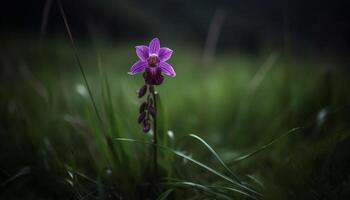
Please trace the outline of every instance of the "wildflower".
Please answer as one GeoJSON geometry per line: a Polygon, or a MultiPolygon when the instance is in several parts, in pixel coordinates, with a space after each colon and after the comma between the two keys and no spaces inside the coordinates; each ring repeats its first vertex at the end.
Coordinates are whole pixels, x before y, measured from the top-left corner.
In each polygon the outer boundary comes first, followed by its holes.
{"type": "MultiPolygon", "coordinates": [[[[137,92],[139,98],[146,96],[147,100],[140,104],[139,110],[138,123],[143,126],[143,131],[147,133],[151,128],[151,123],[153,120],[153,127],[155,134],[156,132],[156,117],[157,113],[156,100],[156,92],[154,86],[162,84],[164,77],[163,75],[173,77],[177,76],[172,66],[166,62],[171,58],[173,52],[170,48],[164,47],[160,48],[160,43],[158,38],[154,38],[148,46],[142,45],[136,47],[136,53],[139,59],[130,69],[128,73],[130,75],[135,75],[142,72],[145,83],[137,92]]],[[[156,143],[156,133],[154,138],[154,142],[156,143]]]]}
{"type": "Polygon", "coordinates": [[[138,123],[141,124],[145,133],[149,132],[151,128],[151,122],[153,122],[153,135],[152,133],[153,138],[152,143],[154,144],[153,148],[154,154],[154,170],[156,178],[158,173],[157,148],[157,105],[156,101],[158,93],[155,90],[154,86],[162,84],[165,75],[172,77],[177,76],[172,66],[165,61],[170,59],[173,51],[169,48],[165,47],[160,48],[160,43],[158,38],[154,38],[148,46],[140,45],[142,46],[136,46],[136,53],[139,59],[130,69],[128,73],[130,75],[135,75],[142,72],[145,83],[137,92],[139,99],[147,95],[147,100],[142,103],[139,108],[139,112],[138,123]],[[148,90],[150,92],[147,94],[148,90]]]}
{"type": "Polygon", "coordinates": [[[169,48],[165,47],[160,48],[160,43],[158,38],[154,38],[148,46],[140,45],[142,46],[136,46],[136,53],[139,59],[130,69],[131,70],[127,74],[134,75],[139,73],[143,73],[144,81],[145,79],[146,84],[151,85],[160,85],[164,79],[163,74],[175,78],[176,74],[172,66],[165,61],[170,59],[173,51],[169,48]]]}

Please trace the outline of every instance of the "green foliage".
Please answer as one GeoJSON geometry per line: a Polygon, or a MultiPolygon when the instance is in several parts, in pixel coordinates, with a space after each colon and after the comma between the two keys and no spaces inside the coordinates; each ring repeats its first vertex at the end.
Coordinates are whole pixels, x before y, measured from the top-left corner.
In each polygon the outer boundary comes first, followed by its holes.
{"type": "Polygon", "coordinates": [[[40,47],[32,49],[33,54],[29,57],[24,51],[9,48],[8,55],[15,51],[17,56],[9,59],[10,71],[3,72],[10,78],[1,85],[1,114],[2,118],[1,161],[2,186],[7,189],[0,197],[7,198],[17,191],[16,197],[43,199],[72,196],[77,199],[105,199],[109,198],[138,199],[142,198],[157,199],[317,199],[321,197],[343,199],[348,196],[349,177],[344,175],[349,173],[349,138],[349,97],[346,86],[349,82],[341,67],[325,71],[315,62],[289,60],[281,54],[274,53],[269,56],[251,57],[231,53],[219,55],[211,66],[202,66],[196,49],[176,45],[172,64],[178,73],[175,79],[166,79],[164,84],[157,89],[159,144],[160,186],[155,189],[152,168],[152,154],[151,135],[143,133],[136,121],[139,102],[135,91],[142,83],[142,77],[130,77],[126,73],[133,60],[132,48],[100,43],[97,57],[94,49],[78,47],[81,53],[80,59],[95,102],[95,107],[68,45],[63,42],[49,44],[45,51],[40,47]],[[14,62],[20,55],[25,65],[14,62]],[[47,190],[45,194],[40,193],[43,188],[47,190]]]}

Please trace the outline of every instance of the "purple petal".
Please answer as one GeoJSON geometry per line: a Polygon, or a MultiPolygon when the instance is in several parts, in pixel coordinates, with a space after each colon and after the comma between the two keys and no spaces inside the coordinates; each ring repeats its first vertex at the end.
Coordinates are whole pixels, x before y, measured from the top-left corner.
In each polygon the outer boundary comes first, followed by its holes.
{"type": "Polygon", "coordinates": [[[139,58],[144,61],[145,60],[147,60],[149,56],[149,48],[147,46],[141,45],[143,46],[138,46],[134,47],[136,48],[136,53],[139,58]]]}
{"type": "Polygon", "coordinates": [[[160,61],[159,66],[164,74],[168,76],[175,77],[176,75],[176,74],[172,66],[169,64],[165,62],[161,62],[160,61]]]}
{"type": "Polygon", "coordinates": [[[162,61],[166,61],[170,59],[172,55],[173,52],[174,51],[169,48],[160,48],[158,55],[158,56],[161,62],[162,61]]]}
{"type": "Polygon", "coordinates": [[[149,47],[149,52],[150,56],[152,54],[157,54],[158,56],[158,52],[160,48],[160,42],[158,38],[155,38],[150,42],[149,47]]]}
{"type": "Polygon", "coordinates": [[[147,62],[143,61],[142,62],[141,60],[137,62],[131,67],[129,72],[127,73],[130,75],[134,75],[136,74],[144,71],[146,66],[147,66],[147,62]]]}

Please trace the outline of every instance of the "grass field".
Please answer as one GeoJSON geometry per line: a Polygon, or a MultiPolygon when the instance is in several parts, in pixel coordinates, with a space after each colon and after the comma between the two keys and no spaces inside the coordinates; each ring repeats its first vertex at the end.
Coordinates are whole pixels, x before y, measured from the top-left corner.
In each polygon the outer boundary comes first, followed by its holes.
{"type": "Polygon", "coordinates": [[[159,162],[160,171],[156,179],[153,171],[151,135],[143,133],[137,122],[139,100],[135,92],[144,83],[141,76],[130,77],[127,72],[136,58],[133,47],[140,41],[132,41],[121,44],[102,41],[86,42],[78,41],[77,50],[96,104],[98,115],[94,108],[82,75],[74,58],[74,53],[66,39],[42,40],[15,39],[2,43],[1,99],[0,172],[1,182],[0,199],[204,199],[350,199],[350,159],[349,72],[342,63],[327,61],[314,55],[297,56],[285,51],[268,51],[254,55],[240,54],[236,52],[218,52],[213,62],[204,64],[201,49],[176,43],[165,43],[175,49],[171,62],[177,73],[176,78],[167,78],[162,85],[156,88],[160,95],[161,106],[158,124],[160,132],[159,162]]]}

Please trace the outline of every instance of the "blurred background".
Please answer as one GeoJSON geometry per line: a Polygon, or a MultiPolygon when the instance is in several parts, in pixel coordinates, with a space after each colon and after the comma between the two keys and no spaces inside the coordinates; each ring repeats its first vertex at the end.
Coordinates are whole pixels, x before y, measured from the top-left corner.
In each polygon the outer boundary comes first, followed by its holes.
{"type": "MultiPolygon", "coordinates": [[[[309,52],[328,54],[338,54],[347,55],[349,40],[349,14],[347,10],[349,3],[345,1],[328,1],[324,0],[315,2],[293,1],[230,1],[179,1],[175,0],[165,1],[152,0],[148,1],[96,1],[92,0],[82,1],[64,1],[68,18],[77,39],[84,39],[103,38],[109,41],[118,42],[128,40],[143,39],[161,35],[163,40],[181,42],[204,48],[213,19],[216,23],[218,39],[218,50],[237,50],[241,52],[254,53],[266,51],[266,47],[275,48],[289,48],[299,55],[309,52]]],[[[34,2],[10,1],[4,2],[1,10],[2,16],[1,21],[2,35],[29,35],[37,37],[41,36],[46,38],[55,37],[61,37],[66,34],[59,11],[55,5],[54,1],[43,1],[34,2]]]]}
{"type": "Polygon", "coordinates": [[[249,1],[227,0],[206,1],[164,0],[89,0],[61,1],[75,42],[72,48],[57,0],[20,1],[2,1],[0,9],[0,74],[1,78],[0,139],[0,199],[156,199],[164,193],[168,199],[261,199],[350,199],[350,104],[349,83],[350,5],[348,1],[255,0],[249,1]],[[255,196],[248,191],[246,196],[226,188],[237,189],[214,174],[187,160],[168,152],[162,152],[160,156],[161,173],[164,183],[158,190],[148,189],[152,178],[150,146],[113,140],[111,145],[106,138],[128,138],[146,142],[152,141],[150,134],[144,134],[137,123],[138,107],[141,101],[134,92],[143,84],[142,75],[131,77],[127,73],[131,65],[137,61],[134,46],[148,44],[153,37],[159,37],[161,44],[174,50],[170,63],[178,74],[175,78],[167,78],[157,89],[160,94],[162,107],[161,132],[162,144],[196,159],[220,173],[230,175],[205,145],[187,134],[196,134],[210,145],[243,183],[262,194],[255,196]],[[77,62],[74,48],[81,63],[97,107],[97,114],[77,62]]]}

